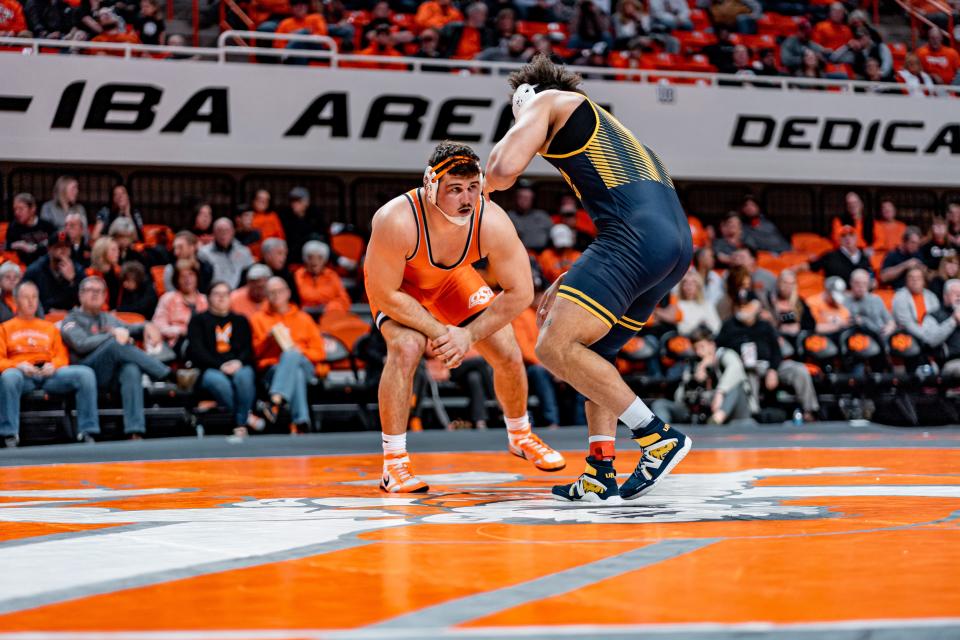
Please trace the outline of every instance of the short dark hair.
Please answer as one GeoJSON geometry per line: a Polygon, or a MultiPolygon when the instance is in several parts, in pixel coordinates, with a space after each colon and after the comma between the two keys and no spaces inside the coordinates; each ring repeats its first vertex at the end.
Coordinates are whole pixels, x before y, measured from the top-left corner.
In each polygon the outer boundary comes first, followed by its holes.
{"type": "Polygon", "coordinates": [[[705,324],[701,324],[691,333],[690,338],[691,344],[695,344],[704,341],[714,341],[714,334],[705,324]]]}
{"type": "Polygon", "coordinates": [[[462,156],[474,161],[472,162],[462,162],[454,165],[448,172],[450,175],[463,176],[471,176],[480,174],[481,161],[479,157],[473,149],[467,145],[448,140],[445,140],[438,144],[435,148],[428,161],[431,167],[435,167],[446,159],[457,156],[462,156]]]}
{"type": "Polygon", "coordinates": [[[125,280],[129,277],[133,278],[138,286],[142,285],[146,280],[146,271],[143,265],[137,261],[128,261],[122,264],[120,275],[120,280],[125,280]]]}
{"type": "Polygon", "coordinates": [[[569,71],[564,66],[553,63],[546,55],[538,54],[528,63],[518,70],[510,74],[508,81],[512,89],[516,90],[522,84],[537,85],[538,90],[554,89],[584,94],[580,86],[583,80],[579,74],[569,71]]]}

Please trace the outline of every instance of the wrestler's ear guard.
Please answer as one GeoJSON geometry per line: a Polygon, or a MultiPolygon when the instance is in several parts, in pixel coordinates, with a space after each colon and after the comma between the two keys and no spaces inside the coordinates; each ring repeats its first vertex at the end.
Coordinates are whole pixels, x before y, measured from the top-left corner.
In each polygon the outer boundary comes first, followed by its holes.
{"type": "Polygon", "coordinates": [[[517,118],[520,109],[522,105],[531,99],[536,95],[538,85],[532,85],[525,83],[517,87],[513,95],[512,102],[512,111],[515,119],[517,118]]]}
{"type": "MultiPolygon", "coordinates": [[[[424,190],[427,200],[436,206],[440,178],[450,170],[457,166],[470,163],[476,163],[476,160],[467,156],[452,156],[443,160],[434,166],[426,166],[423,178],[424,190]]],[[[481,169],[479,174],[480,188],[482,194],[485,179],[481,169]]]]}

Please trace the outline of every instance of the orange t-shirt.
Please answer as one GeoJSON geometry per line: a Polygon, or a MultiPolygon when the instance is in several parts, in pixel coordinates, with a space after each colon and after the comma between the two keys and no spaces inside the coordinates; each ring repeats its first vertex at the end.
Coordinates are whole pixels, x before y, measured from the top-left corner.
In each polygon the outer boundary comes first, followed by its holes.
{"type": "Polygon", "coordinates": [[[328,370],[328,366],[322,361],[325,356],[324,342],[318,326],[309,315],[299,309],[296,305],[290,304],[288,311],[284,314],[275,313],[266,305],[250,317],[254,355],[259,369],[264,369],[277,363],[282,351],[271,333],[272,328],[278,324],[284,324],[289,330],[293,342],[303,355],[314,364],[318,375],[324,375],[328,370]]]}
{"type": "Polygon", "coordinates": [[[917,319],[917,323],[922,323],[927,311],[924,297],[922,292],[919,294],[913,294],[912,297],[916,311],[917,319]]]}
{"type": "Polygon", "coordinates": [[[476,27],[465,26],[462,31],[462,34],[455,53],[453,59],[468,60],[473,59],[482,49],[481,33],[476,27]]]}
{"type": "MultiPolygon", "coordinates": [[[[309,35],[325,36],[328,32],[327,24],[323,16],[317,13],[307,15],[304,19],[300,19],[294,16],[284,19],[278,26],[275,33],[280,34],[288,34],[306,30],[309,35]]],[[[274,41],[274,48],[284,48],[288,45],[290,41],[282,40],[278,40],[274,41]]]]}
{"type": "Polygon", "coordinates": [[[291,8],[288,0],[254,0],[248,12],[250,18],[258,26],[263,22],[269,19],[273,16],[289,16],[291,13],[291,8]]]}
{"type": "Polygon", "coordinates": [[[21,5],[17,0],[0,0],[0,32],[10,31],[16,34],[27,29],[26,23],[21,5]]]}
{"type": "Polygon", "coordinates": [[[825,20],[816,24],[812,36],[813,41],[831,50],[835,50],[845,45],[852,39],[853,35],[851,30],[846,24],[837,24],[829,20],[825,20]]]}
{"type": "Polygon", "coordinates": [[[536,322],[536,311],[533,307],[528,307],[512,321],[512,325],[516,338],[518,344],[520,348],[523,360],[526,365],[532,365],[541,364],[535,353],[535,348],[537,343],[539,332],[536,322]]]}
{"type": "Polygon", "coordinates": [[[570,268],[575,261],[581,256],[581,252],[571,248],[561,250],[546,249],[536,258],[542,270],[547,283],[551,283],[570,268]]]}
{"type": "Polygon", "coordinates": [[[248,297],[248,286],[243,286],[230,293],[230,310],[234,313],[245,316],[249,318],[259,311],[260,311],[264,304],[263,301],[259,303],[254,302],[248,297]]]}
{"type": "Polygon", "coordinates": [[[428,1],[419,5],[414,21],[419,29],[433,28],[439,29],[451,22],[460,21],[464,20],[463,15],[455,6],[451,5],[445,7],[434,1],[428,1]]]}
{"type": "Polygon", "coordinates": [[[329,267],[325,267],[321,274],[314,276],[305,268],[298,270],[294,276],[295,281],[300,298],[303,307],[324,306],[325,311],[337,310],[342,311],[348,311],[350,306],[350,299],[338,274],[329,267]]]}
{"type": "MultiPolygon", "coordinates": [[[[403,71],[407,68],[405,64],[395,64],[379,62],[363,62],[352,61],[340,63],[340,67],[345,68],[359,68],[370,69],[393,70],[403,71]]],[[[396,57],[403,56],[395,48],[381,49],[375,44],[371,44],[371,46],[357,52],[357,55],[396,57]]]]}
{"type": "Polygon", "coordinates": [[[261,236],[261,241],[273,237],[285,240],[285,234],[279,216],[274,212],[263,212],[265,213],[254,212],[252,227],[260,232],[261,236]]]}
{"type": "Polygon", "coordinates": [[[844,305],[834,306],[830,305],[824,300],[823,295],[818,294],[809,297],[805,301],[809,308],[812,315],[817,323],[830,323],[834,318],[838,318],[844,322],[849,323],[850,319],[850,312],[844,305]]]}
{"type": "Polygon", "coordinates": [[[880,251],[890,251],[897,248],[901,242],[902,236],[906,228],[906,224],[900,221],[895,220],[891,221],[876,221],[873,228],[874,234],[874,238],[873,249],[880,251]]]}
{"type": "Polygon", "coordinates": [[[69,365],[69,356],[58,329],[52,322],[36,318],[28,320],[17,317],[0,324],[0,371],[15,367],[21,363],[51,362],[57,369],[69,365]]]}
{"type": "Polygon", "coordinates": [[[923,69],[942,84],[950,85],[960,68],[960,54],[954,49],[944,46],[934,53],[928,45],[919,48],[916,52],[921,61],[923,69]]]}

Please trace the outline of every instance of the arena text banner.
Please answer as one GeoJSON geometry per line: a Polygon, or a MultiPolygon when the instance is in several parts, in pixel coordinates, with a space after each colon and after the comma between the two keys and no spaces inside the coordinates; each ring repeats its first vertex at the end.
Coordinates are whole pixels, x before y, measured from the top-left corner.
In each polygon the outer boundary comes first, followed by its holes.
{"type": "MultiPolygon", "coordinates": [[[[448,138],[474,144],[483,158],[510,125],[509,90],[504,76],[384,71],[81,56],[0,54],[0,160],[11,161],[268,168],[328,171],[420,172],[435,142],[448,138]]],[[[949,186],[960,182],[960,102],[956,99],[857,94],[825,91],[643,84],[594,80],[585,85],[590,96],[608,108],[663,158],[674,177],[681,179],[877,183],[949,186]]],[[[529,168],[531,174],[554,175],[554,171],[540,159],[529,168]]]]}

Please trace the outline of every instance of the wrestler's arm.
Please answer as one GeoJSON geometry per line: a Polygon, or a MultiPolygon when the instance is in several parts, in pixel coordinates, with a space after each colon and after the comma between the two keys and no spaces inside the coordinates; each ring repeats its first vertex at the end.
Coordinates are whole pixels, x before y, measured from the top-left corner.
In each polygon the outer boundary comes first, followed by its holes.
{"type": "Polygon", "coordinates": [[[509,189],[523,172],[546,142],[549,132],[552,98],[548,95],[543,95],[535,98],[522,110],[520,116],[504,137],[493,148],[486,167],[484,189],[487,193],[509,189]]]}
{"type": "Polygon", "coordinates": [[[374,217],[371,238],[366,254],[366,289],[371,302],[393,321],[419,331],[432,340],[447,333],[447,328],[433,317],[416,299],[400,289],[406,264],[406,258],[416,247],[417,228],[408,206],[402,198],[384,205],[374,217]]]}
{"type": "Polygon", "coordinates": [[[515,227],[502,208],[492,202],[487,202],[481,229],[480,247],[486,248],[489,268],[502,289],[488,308],[466,326],[475,341],[483,340],[511,322],[533,302],[534,290],[528,253],[519,238],[515,227]]]}

